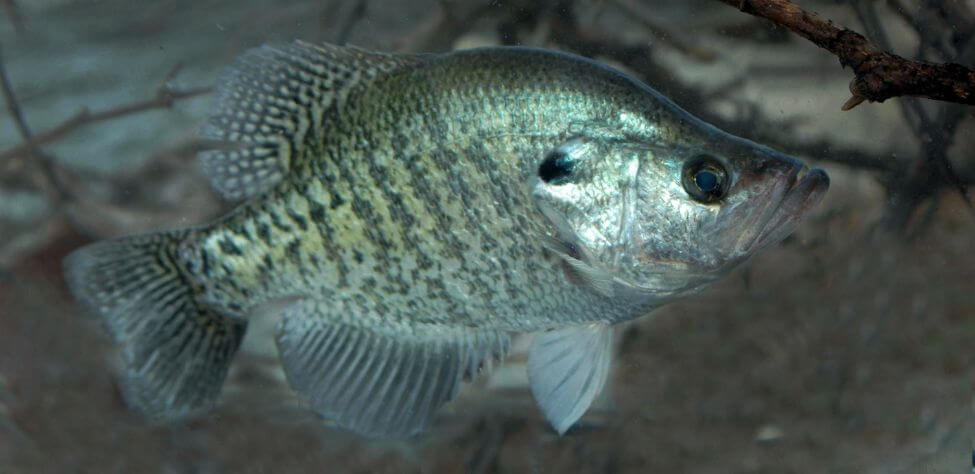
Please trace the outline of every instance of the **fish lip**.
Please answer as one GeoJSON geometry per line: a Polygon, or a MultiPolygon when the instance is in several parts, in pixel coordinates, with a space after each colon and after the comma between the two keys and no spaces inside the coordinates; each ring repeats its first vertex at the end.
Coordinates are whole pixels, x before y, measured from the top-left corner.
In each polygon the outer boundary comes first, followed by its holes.
{"type": "Polygon", "coordinates": [[[773,216],[765,225],[764,229],[756,240],[754,246],[756,250],[776,243],[783,239],[792,232],[800,219],[813,207],[821,201],[829,187],[830,181],[826,172],[820,168],[813,168],[803,165],[795,168],[789,178],[789,187],[784,194],[773,216]]]}
{"type": "Polygon", "coordinates": [[[790,182],[790,190],[796,186],[811,170],[808,166],[803,165],[798,167],[793,172],[790,182]]]}
{"type": "Polygon", "coordinates": [[[783,206],[790,200],[801,202],[801,211],[805,212],[820,201],[824,196],[830,185],[830,180],[828,174],[822,168],[810,168],[807,166],[802,166],[794,175],[792,185],[786,194],[783,200],[783,206]]]}

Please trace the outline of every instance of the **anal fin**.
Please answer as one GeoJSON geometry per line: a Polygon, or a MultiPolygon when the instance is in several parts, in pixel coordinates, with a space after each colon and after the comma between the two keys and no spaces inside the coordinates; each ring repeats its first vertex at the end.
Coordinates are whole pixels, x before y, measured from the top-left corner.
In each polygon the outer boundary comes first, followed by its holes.
{"type": "Polygon", "coordinates": [[[533,396],[546,418],[560,435],[566,432],[588,409],[596,397],[602,390],[607,380],[612,356],[612,326],[605,323],[592,323],[535,334],[530,348],[528,366],[530,383],[533,396]]]}
{"type": "Polygon", "coordinates": [[[423,431],[438,408],[456,396],[461,380],[472,377],[504,357],[510,345],[508,334],[496,330],[454,327],[430,324],[411,324],[333,303],[305,299],[286,309],[278,329],[277,342],[281,359],[290,384],[310,401],[315,410],[338,425],[368,437],[379,438],[407,437],[423,431]]]}

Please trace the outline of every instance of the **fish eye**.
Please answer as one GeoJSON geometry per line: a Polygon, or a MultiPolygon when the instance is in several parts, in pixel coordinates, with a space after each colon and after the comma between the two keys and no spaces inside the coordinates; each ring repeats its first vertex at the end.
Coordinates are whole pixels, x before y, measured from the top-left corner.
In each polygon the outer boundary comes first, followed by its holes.
{"type": "Polygon", "coordinates": [[[576,163],[564,150],[554,150],[547,155],[539,166],[538,173],[540,179],[546,183],[554,185],[560,185],[565,184],[569,181],[576,163]]]}
{"type": "Polygon", "coordinates": [[[727,171],[722,163],[714,157],[706,155],[700,155],[685,163],[682,173],[682,184],[686,192],[695,200],[705,203],[712,203],[723,199],[726,195],[730,184],[727,171]]]}

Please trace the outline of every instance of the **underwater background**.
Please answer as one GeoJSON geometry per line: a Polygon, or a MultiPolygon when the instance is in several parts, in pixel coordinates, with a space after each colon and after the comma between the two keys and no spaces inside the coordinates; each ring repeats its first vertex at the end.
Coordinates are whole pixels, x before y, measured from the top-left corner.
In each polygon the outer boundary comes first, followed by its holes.
{"type": "MultiPolygon", "coordinates": [[[[0,2],[0,60],[10,85],[0,123],[0,473],[315,473],[727,472],[944,473],[968,470],[975,433],[975,213],[962,194],[975,180],[975,120],[971,107],[900,97],[841,111],[852,75],[835,57],[783,29],[714,0],[496,1],[134,1],[4,0],[0,2]],[[211,85],[235,57],[252,46],[295,39],[347,43],[382,51],[441,51],[487,45],[520,44],[573,51],[629,71],[694,114],[728,131],[790,153],[829,171],[832,183],[826,199],[787,241],[757,256],[708,290],[623,326],[608,388],[578,426],[560,438],[543,419],[531,397],[524,372],[526,346],[521,338],[502,368],[466,387],[437,417],[427,434],[410,441],[372,441],[329,427],[293,396],[278,365],[270,328],[252,328],[232,368],[216,411],[178,424],[152,425],[124,406],[114,379],[115,349],[97,321],[72,302],[61,275],[61,259],[71,250],[100,238],[205,223],[232,207],[211,190],[196,163],[196,153],[205,147],[197,132],[212,106],[211,85]]],[[[975,1],[804,1],[798,3],[898,54],[938,62],[975,63],[975,1]]]]}

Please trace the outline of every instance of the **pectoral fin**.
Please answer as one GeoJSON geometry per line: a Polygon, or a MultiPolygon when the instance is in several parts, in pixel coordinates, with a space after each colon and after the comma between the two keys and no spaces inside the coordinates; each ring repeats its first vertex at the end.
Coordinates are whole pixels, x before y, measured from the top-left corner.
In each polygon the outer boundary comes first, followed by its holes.
{"type": "Polygon", "coordinates": [[[612,356],[612,326],[604,323],[594,323],[536,334],[530,348],[528,368],[532,393],[542,412],[560,435],[565,433],[587,410],[606,383],[612,356]]]}

